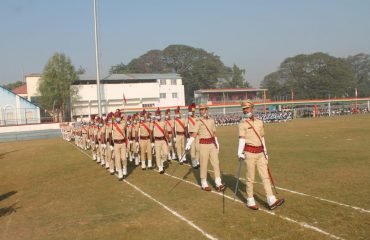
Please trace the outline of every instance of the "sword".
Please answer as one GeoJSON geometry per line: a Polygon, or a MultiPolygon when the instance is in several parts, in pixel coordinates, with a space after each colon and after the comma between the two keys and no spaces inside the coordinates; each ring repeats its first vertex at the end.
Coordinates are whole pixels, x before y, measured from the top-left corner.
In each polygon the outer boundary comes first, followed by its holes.
{"type": "MultiPolygon", "coordinates": [[[[275,182],[272,176],[271,170],[270,169],[267,163],[267,168],[269,176],[271,183],[273,186],[275,193],[278,194],[275,184],[275,182]]],[[[267,157],[265,151],[264,154],[265,158],[267,161],[267,157]]]]}
{"type": "Polygon", "coordinates": [[[240,158],[239,159],[239,165],[236,178],[237,178],[237,180],[234,192],[234,198],[233,200],[235,201],[238,188],[239,181],[241,169],[242,167],[242,160],[244,159],[240,158]]]}

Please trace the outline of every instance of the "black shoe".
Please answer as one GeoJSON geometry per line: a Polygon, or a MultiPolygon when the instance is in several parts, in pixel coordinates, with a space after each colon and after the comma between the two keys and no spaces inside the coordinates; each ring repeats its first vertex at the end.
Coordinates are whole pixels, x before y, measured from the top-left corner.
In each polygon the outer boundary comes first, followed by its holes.
{"type": "Polygon", "coordinates": [[[198,164],[197,166],[193,166],[193,169],[198,169],[199,168],[198,164]]]}
{"type": "Polygon", "coordinates": [[[123,177],[118,179],[119,181],[123,181],[123,177]]]}
{"type": "Polygon", "coordinates": [[[180,165],[183,165],[183,162],[179,162],[180,165]]]}
{"type": "Polygon", "coordinates": [[[114,175],[115,173],[114,172],[110,172],[110,175],[114,175]]]}
{"type": "Polygon", "coordinates": [[[165,171],[163,170],[158,173],[163,174],[164,174],[165,171]]]}
{"type": "Polygon", "coordinates": [[[142,170],[146,170],[146,168],[141,168],[142,170]]]}

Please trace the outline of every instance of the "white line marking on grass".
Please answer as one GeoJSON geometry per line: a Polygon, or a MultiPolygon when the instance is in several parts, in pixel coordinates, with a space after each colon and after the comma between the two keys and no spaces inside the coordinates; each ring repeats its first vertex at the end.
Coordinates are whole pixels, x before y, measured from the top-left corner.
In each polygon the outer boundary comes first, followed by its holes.
{"type": "Polygon", "coordinates": [[[177,217],[181,220],[184,221],[192,227],[199,231],[200,232],[206,237],[209,239],[214,240],[218,239],[217,238],[209,234],[193,223],[180,214],[168,207],[164,204],[154,198],[150,195],[146,193],[136,186],[126,180],[123,181],[125,182],[136,190],[143,194],[143,195],[147,197],[151,200],[155,202],[168,211],[177,217]]]}
{"type": "MultiPolygon", "coordinates": [[[[304,228],[311,229],[319,233],[323,234],[332,238],[340,240],[344,240],[344,239],[333,234],[327,232],[321,229],[304,222],[301,222],[288,217],[283,216],[267,210],[259,208],[261,209],[258,210],[267,213],[271,215],[276,216],[282,219],[299,225],[304,228]]],[[[200,186],[194,183],[175,176],[165,173],[165,175],[176,179],[197,187],[200,188],[200,186]]],[[[210,192],[218,195],[222,197],[224,196],[226,198],[232,201],[234,201],[233,197],[223,194],[219,192],[212,191],[210,192]]],[[[235,201],[244,205],[245,204],[241,201],[236,199],[235,201]]]]}
{"type": "MultiPolygon", "coordinates": [[[[309,197],[322,201],[345,207],[351,208],[358,211],[366,213],[370,213],[370,210],[359,207],[352,205],[347,204],[338,202],[331,200],[323,198],[308,194],[292,190],[289,189],[276,186],[277,189],[281,190],[295,194],[303,196],[309,197]]],[[[246,179],[241,177],[238,179],[245,181],[246,181],[246,179]]],[[[261,185],[263,184],[260,182],[254,182],[261,185]]],[[[184,164],[189,166],[192,167],[189,164],[184,164]]],[[[213,172],[212,170],[208,170],[209,172],[213,172]]],[[[224,173],[225,175],[225,172],[224,173]]]]}
{"type": "MultiPolygon", "coordinates": [[[[124,182],[145,196],[159,205],[177,217],[181,220],[185,222],[200,232],[204,236],[208,239],[213,240],[217,240],[217,238],[213,236],[206,232],[189,220],[174,210],[170,208],[161,202],[157,200],[147,193],[145,192],[135,185],[131,183],[126,180],[124,180],[124,182]]],[[[81,149],[76,146],[72,143],[69,144],[73,145],[78,150],[87,156],[91,159],[92,159],[92,157],[81,149]]]]}

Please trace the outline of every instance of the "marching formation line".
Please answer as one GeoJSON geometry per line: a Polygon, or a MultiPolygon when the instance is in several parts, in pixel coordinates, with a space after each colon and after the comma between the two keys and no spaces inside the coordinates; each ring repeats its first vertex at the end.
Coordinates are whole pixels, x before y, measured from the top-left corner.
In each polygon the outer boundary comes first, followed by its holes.
{"type": "MultiPolygon", "coordinates": [[[[358,211],[366,213],[370,213],[370,210],[359,207],[352,205],[347,204],[338,202],[331,200],[323,198],[308,194],[292,190],[289,189],[276,186],[276,188],[284,191],[299,195],[309,197],[322,201],[345,207],[351,208],[358,211]]],[[[246,179],[241,177],[238,179],[245,181],[246,181],[246,179]]],[[[254,182],[257,183],[261,185],[263,184],[260,182],[254,182]]],[[[185,165],[187,165],[191,167],[191,165],[186,163],[185,165]]],[[[208,170],[209,172],[213,172],[212,170],[208,170]]]]}
{"type": "MultiPolygon", "coordinates": [[[[209,239],[213,240],[217,239],[203,230],[199,227],[175,211],[168,207],[164,204],[154,198],[150,195],[146,193],[135,185],[131,183],[126,180],[123,180],[130,186],[161,206],[174,215],[194,228],[200,232],[209,239]]],[[[271,215],[279,217],[279,218],[299,225],[304,228],[313,230],[317,232],[325,235],[334,239],[341,240],[346,240],[333,234],[327,232],[321,229],[304,222],[301,222],[288,217],[286,217],[264,209],[260,209],[258,210],[271,215]]],[[[164,175],[168,176],[173,178],[195,186],[199,189],[199,185],[194,183],[172,175],[165,173],[164,175]]],[[[226,198],[232,201],[234,201],[233,197],[214,191],[210,191],[213,193],[226,198]]],[[[73,144],[73,143],[68,142],[72,145],[78,150],[87,156],[91,159],[93,158],[84,151],[73,144]]],[[[244,204],[242,201],[235,199],[235,201],[239,203],[244,204]]]]}
{"type": "MultiPolygon", "coordinates": [[[[321,229],[304,222],[301,222],[288,217],[283,216],[267,210],[259,208],[261,209],[258,210],[280,218],[287,221],[297,224],[304,228],[311,229],[317,232],[333,238],[333,239],[344,240],[344,239],[333,234],[327,232],[321,229]]],[[[197,187],[197,188],[201,188],[200,187],[199,185],[194,183],[195,182],[188,181],[178,177],[165,173],[165,175],[184,182],[197,187]]],[[[223,194],[219,192],[212,191],[210,192],[226,198],[232,201],[234,201],[233,197],[231,197],[225,194],[223,194]]],[[[244,205],[245,203],[237,199],[235,199],[235,201],[244,205]]]]}
{"type": "MultiPolygon", "coordinates": [[[[217,238],[208,233],[192,222],[174,210],[167,206],[163,203],[159,201],[147,193],[145,192],[135,185],[126,180],[123,181],[126,183],[137,191],[144,195],[145,196],[159,205],[181,220],[185,222],[192,227],[198,231],[204,236],[208,239],[213,240],[217,240],[217,238]]],[[[76,146],[72,143],[68,142],[72,145],[82,153],[89,157],[91,160],[92,158],[92,157],[84,151],[76,146]]]]}

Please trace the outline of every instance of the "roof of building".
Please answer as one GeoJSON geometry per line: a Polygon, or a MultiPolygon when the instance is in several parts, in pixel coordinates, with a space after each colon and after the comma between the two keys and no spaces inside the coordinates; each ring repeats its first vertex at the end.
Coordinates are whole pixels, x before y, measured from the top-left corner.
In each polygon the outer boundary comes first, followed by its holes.
{"type": "Polygon", "coordinates": [[[24,77],[41,77],[41,74],[39,73],[30,73],[32,74],[28,74],[24,77]]]}
{"type": "Polygon", "coordinates": [[[15,96],[13,97],[16,97],[17,96],[24,101],[30,103],[28,104],[34,105],[34,106],[39,108],[39,106],[33,102],[30,101],[25,98],[18,95],[4,87],[0,86],[0,89],[2,89],[7,92],[15,96]]]}
{"type": "Polygon", "coordinates": [[[267,89],[251,88],[217,88],[215,89],[200,89],[195,91],[198,93],[211,93],[228,92],[248,92],[263,91],[267,91],[267,89]]]}
{"type": "MultiPolygon", "coordinates": [[[[174,73],[166,73],[162,74],[111,74],[107,76],[101,76],[101,80],[114,80],[139,80],[158,79],[178,79],[182,77],[178,74],[174,73]]],[[[96,80],[96,75],[90,74],[81,74],[83,75],[79,75],[79,80],[85,81],[90,80],[96,80]]]]}
{"type": "Polygon", "coordinates": [[[27,94],[27,84],[23,84],[23,85],[17,87],[11,90],[13,93],[18,94],[27,94]]]}

